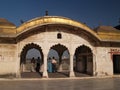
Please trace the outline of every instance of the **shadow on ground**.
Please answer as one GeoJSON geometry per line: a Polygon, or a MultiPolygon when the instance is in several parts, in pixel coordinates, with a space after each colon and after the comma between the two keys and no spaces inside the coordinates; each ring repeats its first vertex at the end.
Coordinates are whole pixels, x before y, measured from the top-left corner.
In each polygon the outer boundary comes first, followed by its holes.
{"type": "MultiPolygon", "coordinates": [[[[21,73],[21,78],[42,78],[42,73],[36,72],[23,72],[25,73],[21,73]]],[[[69,72],[56,72],[54,73],[48,73],[48,77],[51,78],[68,78],[69,76],[69,72]]],[[[81,73],[75,72],[75,77],[91,77],[91,75],[89,75],[81,73]]]]}

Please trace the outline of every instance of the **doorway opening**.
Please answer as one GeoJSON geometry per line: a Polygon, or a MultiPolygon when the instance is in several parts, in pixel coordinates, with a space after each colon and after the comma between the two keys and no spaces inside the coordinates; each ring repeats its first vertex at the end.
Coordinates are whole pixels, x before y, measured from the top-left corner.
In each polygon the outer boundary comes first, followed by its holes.
{"type": "Polygon", "coordinates": [[[51,79],[53,77],[54,79],[54,77],[58,78],[63,77],[61,78],[65,77],[69,77],[69,64],[70,66],[69,62],[70,58],[69,60],[69,53],[68,49],[64,46],[60,44],[58,44],[53,46],[52,46],[49,51],[48,58],[48,75],[51,79]],[[56,60],[55,67],[54,66],[53,60],[55,59],[56,60]]]}
{"type": "Polygon", "coordinates": [[[43,68],[43,55],[42,50],[39,46],[39,45],[32,43],[31,44],[27,44],[23,49],[20,56],[20,66],[21,76],[23,77],[27,77],[31,78],[29,77],[33,78],[33,77],[37,78],[42,76],[43,70],[42,72],[43,68]]]}
{"type": "Polygon", "coordinates": [[[84,45],[79,47],[78,47],[75,52],[75,58],[74,62],[75,60],[74,65],[74,71],[76,72],[76,76],[80,76],[80,72],[82,74],[89,75],[93,75],[93,56],[92,52],[90,48],[84,45]]]}
{"type": "Polygon", "coordinates": [[[113,73],[116,74],[120,74],[120,55],[113,55],[113,73]]]}

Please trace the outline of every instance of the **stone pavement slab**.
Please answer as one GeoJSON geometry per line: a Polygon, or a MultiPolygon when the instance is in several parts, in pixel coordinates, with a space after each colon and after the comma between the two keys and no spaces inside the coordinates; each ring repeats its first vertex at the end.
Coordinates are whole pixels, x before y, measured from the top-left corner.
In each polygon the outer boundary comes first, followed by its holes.
{"type": "Polygon", "coordinates": [[[54,79],[50,80],[41,80],[43,79],[39,80],[8,80],[4,81],[6,80],[1,80],[0,83],[0,90],[120,90],[120,78],[94,78],[94,79],[92,78],[90,79],[64,79],[58,80],[54,79]]]}

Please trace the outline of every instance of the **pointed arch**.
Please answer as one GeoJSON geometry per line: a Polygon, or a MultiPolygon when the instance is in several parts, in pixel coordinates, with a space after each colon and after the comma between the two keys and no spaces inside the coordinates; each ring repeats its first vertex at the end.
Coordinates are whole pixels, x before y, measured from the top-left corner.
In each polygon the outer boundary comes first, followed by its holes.
{"type": "Polygon", "coordinates": [[[87,52],[91,53],[92,53],[92,52],[91,48],[86,45],[80,45],[82,46],[78,46],[75,51],[75,56],[78,52],[83,53],[89,53],[87,52]]]}
{"type": "Polygon", "coordinates": [[[61,59],[62,61],[62,56],[65,50],[66,51],[67,50],[69,54],[69,51],[67,47],[66,46],[59,43],[57,44],[56,44],[50,47],[50,49],[51,49],[55,50],[58,54],[60,60],[60,64],[62,62],[61,59]]]}
{"type": "MultiPolygon", "coordinates": [[[[67,50],[69,52],[68,48],[65,46],[59,43],[58,44],[55,44],[51,46],[49,52],[52,49],[55,50],[58,53],[58,55],[60,57],[56,58],[56,56],[53,55],[53,57],[52,58],[55,57],[56,60],[57,60],[57,64],[56,64],[56,67],[58,72],[62,72],[63,73],[64,70],[64,74],[66,71],[69,72],[69,58],[62,58],[64,52],[65,51],[67,50]]],[[[54,73],[54,69],[52,69],[54,73]]],[[[67,76],[69,76],[67,72],[67,76]]],[[[48,71],[49,71],[49,68],[48,68],[48,71]]],[[[49,67],[49,66],[48,66],[49,67]]]]}
{"type": "Polygon", "coordinates": [[[75,63],[76,67],[75,65],[75,71],[78,72],[86,74],[93,75],[93,54],[91,48],[89,48],[89,47],[85,45],[80,45],[82,46],[77,47],[75,51],[76,61],[76,65],[75,63]]]}
{"type": "Polygon", "coordinates": [[[59,43],[57,44],[56,44],[50,47],[52,48],[49,49],[53,49],[57,51],[64,51],[69,49],[66,47],[66,46],[59,43]]]}
{"type": "Polygon", "coordinates": [[[41,47],[39,45],[32,43],[30,43],[24,46],[20,55],[21,59],[20,60],[20,64],[23,63],[25,63],[25,57],[27,53],[27,51],[33,48],[37,49],[40,53],[41,55],[42,60],[43,58],[43,53],[41,47]]]}
{"type": "Polygon", "coordinates": [[[44,64],[43,63],[43,59],[44,59],[41,47],[38,45],[34,43],[28,43],[30,44],[26,44],[23,48],[20,55],[20,67],[21,73],[24,72],[30,72],[31,70],[31,58],[30,60],[26,60],[26,56],[28,51],[32,49],[34,49],[38,50],[38,51],[40,54],[41,55],[37,57],[36,60],[35,59],[34,57],[35,62],[36,61],[40,64],[39,65],[39,67],[37,63],[37,66],[36,64],[35,71],[38,72],[42,69],[40,68],[41,66],[40,65],[44,64]],[[41,57],[40,58],[40,56],[41,56],[41,57]]]}

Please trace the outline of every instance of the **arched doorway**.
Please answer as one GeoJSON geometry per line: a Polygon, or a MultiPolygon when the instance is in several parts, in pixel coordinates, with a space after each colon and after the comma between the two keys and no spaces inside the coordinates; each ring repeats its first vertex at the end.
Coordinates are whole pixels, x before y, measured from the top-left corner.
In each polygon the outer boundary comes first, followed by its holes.
{"type": "Polygon", "coordinates": [[[20,58],[20,66],[21,74],[24,73],[29,73],[29,76],[31,72],[38,72],[39,74],[42,73],[43,59],[43,55],[41,47],[39,45],[32,43],[31,44],[27,44],[26,47],[25,45],[21,53],[20,58]],[[34,58],[34,63],[32,62],[33,60],[34,58]],[[33,68],[32,66],[33,64],[33,68]]]}
{"type": "Polygon", "coordinates": [[[57,77],[55,78],[60,77],[68,77],[69,75],[69,59],[70,61],[69,56],[69,52],[67,48],[63,45],[59,44],[52,46],[49,51],[48,57],[48,74],[50,78],[53,77],[57,77]],[[53,64],[51,65],[52,69],[52,71],[49,70],[50,69],[49,64],[49,58],[51,58],[51,62],[52,64],[53,56],[57,62],[56,65],[56,69],[55,67],[56,71],[55,73],[54,71],[53,64]],[[53,53],[54,50],[55,53],[53,53]]]}
{"type": "Polygon", "coordinates": [[[75,65],[74,68],[75,72],[80,73],[91,75],[93,75],[93,54],[90,48],[84,45],[83,45],[79,47],[78,47],[75,52],[76,61],[74,65],[75,65]]]}
{"type": "Polygon", "coordinates": [[[41,59],[41,55],[38,49],[32,48],[33,49],[29,49],[27,52],[26,57],[25,61],[26,59],[26,62],[25,67],[26,65],[25,69],[26,71],[31,72],[39,72],[40,70],[40,65],[42,64],[41,59]],[[34,68],[32,70],[31,68],[31,64],[32,60],[36,61],[33,63],[35,63],[34,67],[35,66],[35,70],[34,68]]]}

